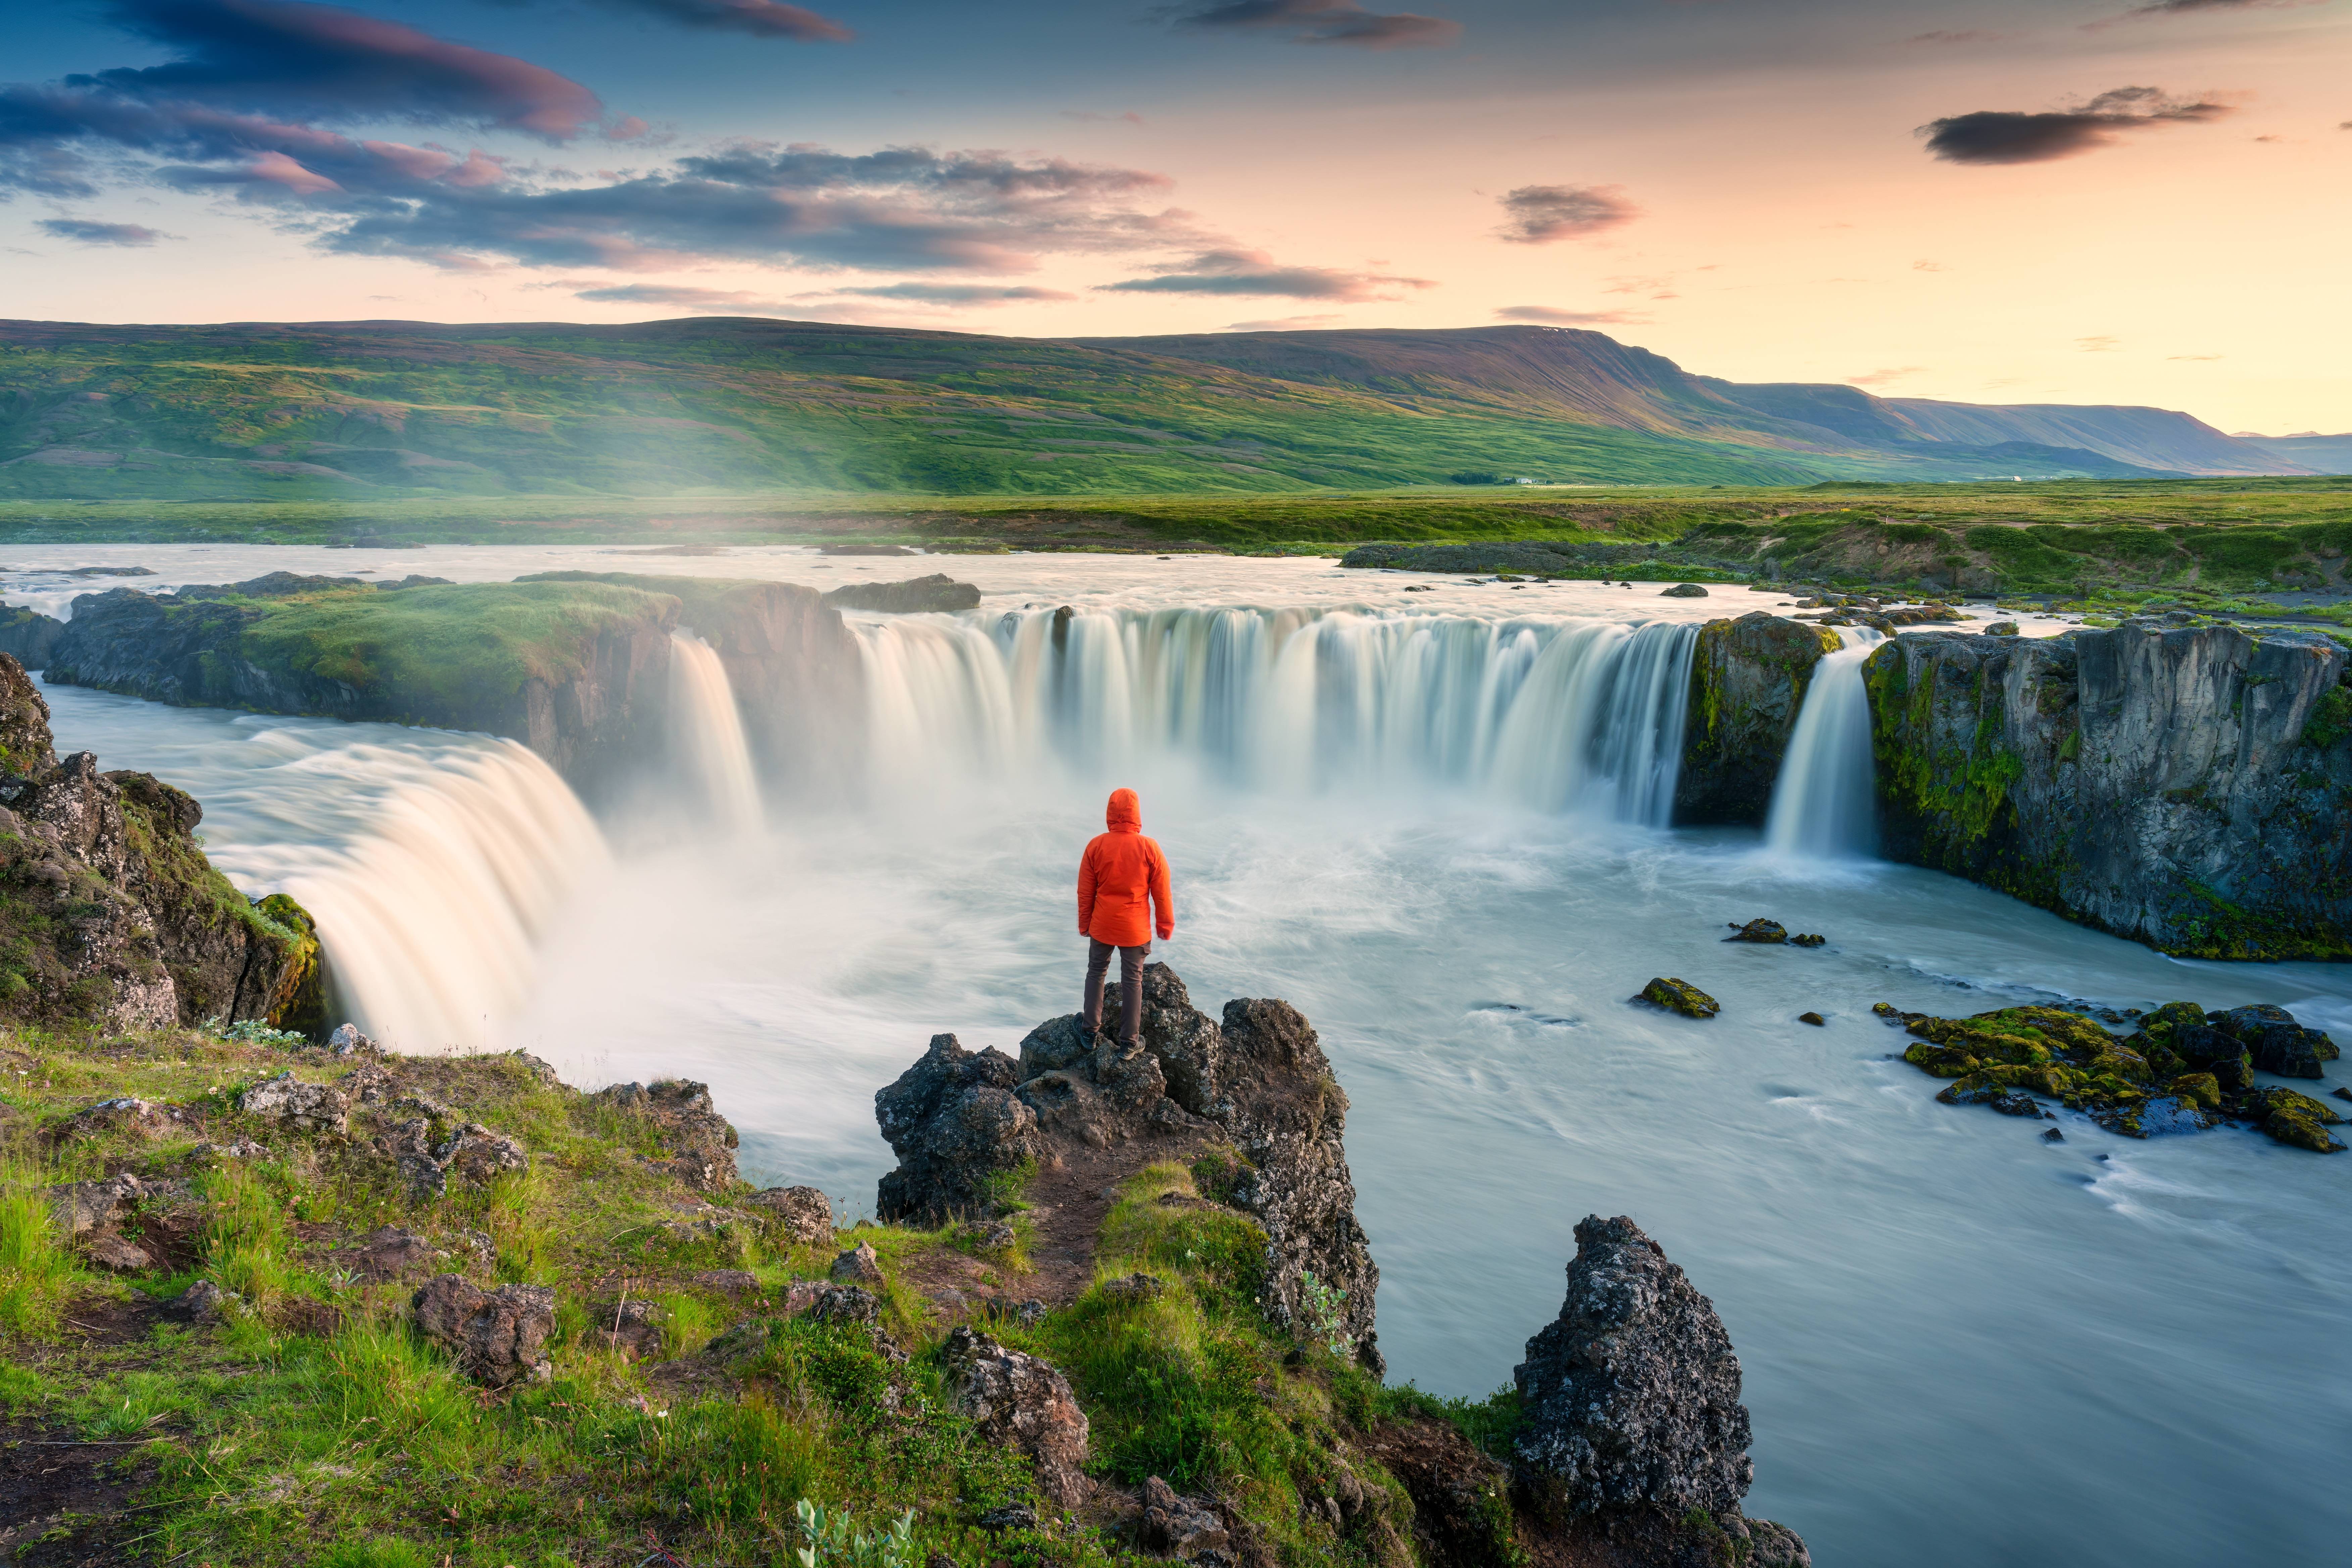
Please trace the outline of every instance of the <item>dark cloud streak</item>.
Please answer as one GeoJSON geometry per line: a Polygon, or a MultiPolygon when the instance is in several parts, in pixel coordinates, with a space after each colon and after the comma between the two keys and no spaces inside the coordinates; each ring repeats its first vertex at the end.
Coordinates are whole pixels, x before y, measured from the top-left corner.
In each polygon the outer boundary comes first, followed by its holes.
{"type": "Polygon", "coordinates": [[[2231,111],[2231,106],[2214,101],[2175,99],[2154,88],[2125,87],[2102,93],[2074,109],[2045,112],[1981,110],[1937,120],[1917,129],[1932,156],[1948,162],[1979,164],[2010,164],[2049,161],[2080,154],[2111,144],[2119,132],[2213,121],[2231,111]]]}
{"type": "Polygon", "coordinates": [[[1321,268],[1277,265],[1264,252],[1213,248],[1171,265],[1157,276],[1097,286],[1100,291],[1132,293],[1165,293],[1220,297],[1277,297],[1349,303],[1398,299],[1395,289],[1433,288],[1433,280],[1321,268]]]}
{"type": "Polygon", "coordinates": [[[1526,185],[1512,190],[1499,199],[1508,217],[1500,237],[1512,243],[1537,244],[1584,237],[1632,221],[1641,211],[1626,198],[1621,186],[1526,185]]]}
{"type": "Polygon", "coordinates": [[[1376,49],[1420,47],[1446,47],[1457,42],[1463,30],[1459,22],[1408,13],[1381,14],[1369,11],[1355,0],[1203,0],[1197,4],[1167,7],[1158,13],[1171,27],[1189,31],[1283,30],[1290,34],[1286,41],[1301,44],[1353,46],[1376,49]]]}
{"type": "Polygon", "coordinates": [[[87,246],[141,247],[152,246],[160,239],[178,237],[139,225],[62,218],[41,220],[37,226],[51,237],[87,246]]]}

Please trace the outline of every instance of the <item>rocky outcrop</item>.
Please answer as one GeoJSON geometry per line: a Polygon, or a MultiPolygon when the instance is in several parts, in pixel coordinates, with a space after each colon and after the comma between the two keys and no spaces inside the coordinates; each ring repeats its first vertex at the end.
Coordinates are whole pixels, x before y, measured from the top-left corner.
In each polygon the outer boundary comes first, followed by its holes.
{"type": "Polygon", "coordinates": [[[922,577],[892,583],[862,583],[847,584],[823,594],[823,603],[837,609],[895,613],[954,612],[979,607],[982,594],[975,585],[957,581],[941,573],[922,577]]]}
{"type": "MultiPolygon", "coordinates": [[[[968,1052],[952,1035],[936,1036],[923,1058],[877,1096],[877,1122],[900,1161],[877,1189],[878,1215],[933,1222],[987,1214],[1034,1168],[1130,1152],[1133,1166],[1213,1152],[1225,1174],[1217,1196],[1251,1215],[1268,1236],[1265,1310],[1272,1320],[1303,1336],[1346,1343],[1365,1364],[1378,1368],[1374,1302],[1379,1274],[1353,1211],[1355,1194],[1342,1144],[1347,1101],[1309,1023],[1284,1001],[1233,1000],[1216,1020],[1193,1008],[1181,979],[1163,963],[1146,966],[1140,1047],[1128,1053],[1111,1037],[1086,1035],[1076,1015],[1043,1023],[1022,1042],[1017,1060],[993,1049],[968,1052]]],[[[1106,994],[1106,1011],[1118,1008],[1116,984],[1106,994]]]]}
{"type": "Polygon", "coordinates": [[[1958,874],[2086,923],[2183,956],[2261,960],[2352,958],[2352,700],[2345,647],[2319,633],[2179,626],[2147,619],[2040,640],[1924,632],[1889,640],[1864,665],[1873,714],[1884,852],[1892,858],[1958,874]]]}
{"type": "Polygon", "coordinates": [[[1934,1077],[1955,1080],[1937,1097],[1947,1105],[1983,1105],[2005,1115],[2042,1117],[2040,1095],[2088,1116],[2111,1131],[2135,1138],[2200,1131],[2232,1120],[2252,1125],[2280,1142],[2322,1153],[2346,1148],[2328,1130],[2343,1120],[2322,1101],[2293,1089],[2254,1085],[2252,1068],[2315,1080],[2340,1052],[2327,1034],[2302,1026],[2282,1007],[2257,1005],[2208,1014],[2193,1003],[2173,1001],[2139,1018],[2139,1028],[2120,1037],[2089,1016],[2048,1005],[2006,1008],[1958,1019],[1903,1013],[1882,1002],[1873,1010],[1916,1038],[1903,1058],[1934,1077]]]}
{"type": "Polygon", "coordinates": [[[526,743],[582,787],[609,786],[669,745],[672,632],[690,628],[719,652],[768,777],[820,756],[856,708],[859,671],[854,638],[813,589],[783,584],[582,573],[545,574],[506,584],[446,584],[425,579],[378,588],[351,580],[276,574],[237,584],[155,595],[124,588],[80,597],[49,659],[47,678],[170,703],[417,724],[502,735],[526,743]]]}
{"type": "Polygon", "coordinates": [[[804,1185],[765,1189],[743,1200],[745,1207],[766,1215],[778,1232],[797,1245],[823,1247],[833,1240],[835,1229],[833,1209],[829,1199],[821,1190],[804,1185]]]}
{"type": "Polygon", "coordinates": [[[1568,1292],[1559,1318],[1528,1342],[1527,1358],[1513,1373],[1525,1418],[1514,1454],[1522,1477],[1556,1495],[1565,1511],[1580,1514],[1644,1505],[1677,1514],[1698,1508],[1716,1515],[1736,1510],[1753,1479],[1748,1415],[1739,1399],[1742,1370],[1713,1306],[1631,1219],[1588,1216],[1574,1228],[1578,1250],[1568,1268],[1568,1292]]]}
{"type": "Polygon", "coordinates": [[[967,1327],[959,1327],[950,1333],[940,1353],[950,1400],[960,1412],[972,1419],[983,1440],[1024,1453],[1034,1464],[1040,1493],[1060,1508],[1074,1509],[1084,1503],[1094,1489],[1084,1472],[1089,1451],[1089,1424],[1064,1375],[1043,1359],[1007,1347],[967,1327]]]}
{"type": "Polygon", "coordinates": [[[648,1085],[625,1083],[598,1091],[592,1099],[609,1103],[625,1115],[641,1121],[667,1157],[658,1163],[698,1190],[716,1193],[731,1189],[739,1180],[734,1152],[739,1146],[739,1136],[732,1125],[716,1112],[707,1084],[666,1079],[648,1085]]]}
{"type": "Polygon", "coordinates": [[[486,1292],[455,1273],[432,1278],[412,1298],[412,1310],[418,1330],[427,1338],[450,1349],[464,1372],[494,1388],[526,1382],[544,1382],[551,1376],[551,1363],[544,1346],[555,1329],[555,1292],[550,1288],[507,1283],[486,1292]]]}
{"type": "Polygon", "coordinates": [[[0,652],[17,660],[26,669],[44,669],[57,643],[65,631],[65,622],[24,606],[0,605],[0,652]]]}
{"type": "Polygon", "coordinates": [[[1544,1534],[1616,1542],[1621,1561],[1676,1562],[1678,1541],[1720,1539],[1722,1555],[1689,1559],[1792,1564],[1810,1562],[1801,1541],[1777,1525],[1744,1520],[1739,1510],[1753,1478],[1749,1415],[1740,1401],[1742,1369],[1714,1307],[1631,1219],[1595,1216],[1579,1222],[1566,1298],[1558,1319],[1533,1337],[1513,1377],[1522,1402],[1523,1421],[1512,1452],[1520,1495],[1544,1534]]]}
{"type": "Polygon", "coordinates": [[[1710,621],[1701,628],[1693,658],[1682,763],[1676,786],[1673,818],[1677,824],[1761,826],[1814,668],[1822,656],[1843,647],[1836,632],[1756,610],[1733,620],[1710,621]]]}
{"type": "Polygon", "coordinates": [[[0,655],[0,1016],[35,1021],[84,1020],[120,1029],[252,1018],[308,1031],[322,1023],[323,992],[315,932],[307,914],[282,894],[255,903],[237,891],[206,859],[195,834],[203,811],[187,795],[142,773],[101,773],[92,753],[54,757],[46,704],[19,665],[0,655]]]}

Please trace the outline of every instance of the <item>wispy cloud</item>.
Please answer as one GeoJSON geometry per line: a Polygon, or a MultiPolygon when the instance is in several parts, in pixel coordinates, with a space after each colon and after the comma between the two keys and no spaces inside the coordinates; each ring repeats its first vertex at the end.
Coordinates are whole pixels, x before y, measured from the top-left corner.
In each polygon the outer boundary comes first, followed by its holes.
{"type": "Polygon", "coordinates": [[[1142,126],[1148,123],[1144,117],[1131,110],[1116,114],[1087,110],[1066,110],[1059,112],[1062,118],[1081,122],[1124,122],[1142,126]]]}
{"type": "Polygon", "coordinates": [[[1028,302],[1067,301],[1079,297],[1071,293],[1034,286],[1002,286],[903,282],[882,286],[846,288],[829,291],[836,295],[947,306],[988,306],[1028,302]]]}
{"type": "Polygon", "coordinates": [[[669,307],[702,313],[776,315],[787,312],[789,306],[747,291],[720,290],[684,286],[639,283],[576,289],[574,297],[589,302],[669,307]]]}
{"type": "Polygon", "coordinates": [[[2083,31],[2095,31],[2139,19],[2298,8],[2320,3],[2324,0],[2155,0],[2112,16],[2100,18],[2083,25],[2083,31]]]}
{"type": "Polygon", "coordinates": [[[1848,384],[1864,387],[1881,386],[1924,374],[1927,367],[1907,366],[1885,368],[1844,378],[1848,384]]]}
{"type": "Polygon", "coordinates": [[[2093,335],[2075,339],[2074,346],[2078,352],[2090,353],[2102,353],[2119,352],[2120,339],[2111,335],[2093,335]]]}
{"type": "Polygon", "coordinates": [[[1559,326],[1587,326],[1632,323],[1649,320],[1644,314],[1622,310],[1574,310],[1538,305],[1513,305],[1497,308],[1493,313],[1499,321],[1559,326]]]}
{"type": "Polygon", "coordinates": [[[1213,248],[1169,265],[1159,275],[1097,286],[1103,291],[1135,293],[1166,293],[1235,297],[1277,297],[1352,303],[1401,299],[1399,289],[1424,289],[1436,285],[1431,279],[1322,268],[1278,265],[1265,252],[1213,248]]]}
{"type": "Polygon", "coordinates": [[[856,36],[845,26],[803,7],[772,0],[601,0],[609,8],[646,13],[689,28],[735,32],[754,37],[803,42],[847,42],[856,36]]]}
{"type": "Polygon", "coordinates": [[[1352,46],[1374,49],[1448,46],[1457,42],[1463,30],[1459,22],[1408,13],[1379,14],[1367,10],[1355,0],[1201,0],[1195,4],[1165,7],[1157,14],[1171,26],[1183,30],[1257,30],[1285,32],[1287,43],[1352,46]]]}
{"type": "Polygon", "coordinates": [[[1345,317],[1339,314],[1307,314],[1294,316],[1227,323],[1227,331],[1288,331],[1328,328],[1345,321],[1345,317]]]}
{"type": "Polygon", "coordinates": [[[2188,100],[2172,97],[2155,88],[2131,86],[2103,92],[2073,108],[2053,111],[1980,110],[1937,120],[1917,129],[1934,157],[1951,162],[1981,164],[2009,164],[2053,160],[2079,154],[2110,144],[2119,132],[2209,121],[2232,111],[2230,105],[2211,100],[2188,100]]]}
{"type": "Polygon", "coordinates": [[[1963,30],[1936,30],[1915,35],[1898,41],[1900,47],[1952,47],[1982,44],[2001,41],[2016,35],[1977,29],[1963,30]]]}
{"type": "Polygon", "coordinates": [[[1538,244],[1590,237],[1631,221],[1641,214],[1620,186],[1528,185],[1514,189],[1499,199],[1507,219],[1498,233],[1507,242],[1538,244]]]}
{"type": "Polygon", "coordinates": [[[178,237],[140,225],[66,218],[40,220],[37,226],[51,237],[88,246],[134,247],[149,247],[163,239],[178,237]]]}

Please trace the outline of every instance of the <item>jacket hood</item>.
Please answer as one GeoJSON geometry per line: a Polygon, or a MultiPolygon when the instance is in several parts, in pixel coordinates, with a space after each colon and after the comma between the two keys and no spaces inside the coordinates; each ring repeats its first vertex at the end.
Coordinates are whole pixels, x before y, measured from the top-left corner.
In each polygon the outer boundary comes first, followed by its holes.
{"type": "Polygon", "coordinates": [[[1139,798],[1134,790],[1120,787],[1110,795],[1106,812],[1106,826],[1112,831],[1138,832],[1140,828],[1139,798]]]}

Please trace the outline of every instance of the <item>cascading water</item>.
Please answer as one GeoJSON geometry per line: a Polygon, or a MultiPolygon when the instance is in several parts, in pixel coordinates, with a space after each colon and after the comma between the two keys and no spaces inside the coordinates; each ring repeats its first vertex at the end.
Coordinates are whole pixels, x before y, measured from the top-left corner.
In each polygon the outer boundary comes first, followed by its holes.
{"type": "Polygon", "coordinates": [[[583,879],[608,862],[604,838],[575,795],[544,762],[519,743],[499,742],[444,762],[431,776],[391,796],[367,833],[332,862],[286,879],[286,889],[316,917],[333,983],[353,1020],[373,1037],[409,1051],[484,1049],[495,1023],[520,1004],[534,984],[536,938],[583,879]]]}
{"type": "Polygon", "coordinates": [[[1868,701],[1862,666],[1881,638],[1876,631],[1850,627],[1839,631],[1845,647],[1823,656],[1814,668],[1771,800],[1765,834],[1768,849],[1781,855],[1812,859],[1864,858],[1875,852],[1874,766],[1868,701]]]}
{"type": "Polygon", "coordinates": [[[687,776],[698,786],[717,826],[730,833],[754,830],[762,823],[761,798],[743,727],[727,671],[716,650],[688,631],[673,632],[670,699],[674,753],[687,776]]]}
{"type": "Polygon", "coordinates": [[[1468,785],[1540,810],[1572,809],[1652,826],[1666,825],[1678,766],[1695,626],[1587,621],[1486,620],[1310,610],[1172,609],[1077,614],[1041,611],[856,620],[866,660],[872,757],[877,779],[919,777],[942,768],[1002,776],[1048,764],[1085,777],[1182,760],[1227,783],[1286,793],[1433,781],[1468,785]]]}
{"type": "Polygon", "coordinates": [[[61,746],[95,750],[104,764],[152,771],[202,800],[207,853],[236,886],[251,893],[288,890],[315,916],[339,998],[351,1019],[374,1037],[410,1051],[481,1049],[538,981],[537,940],[583,885],[610,864],[604,839],[576,795],[543,760],[514,742],[419,729],[173,709],[73,686],[45,686],[61,746]]]}

